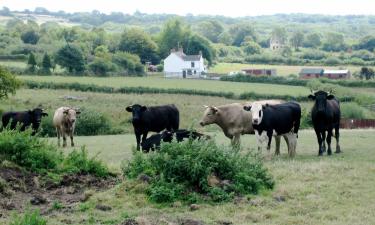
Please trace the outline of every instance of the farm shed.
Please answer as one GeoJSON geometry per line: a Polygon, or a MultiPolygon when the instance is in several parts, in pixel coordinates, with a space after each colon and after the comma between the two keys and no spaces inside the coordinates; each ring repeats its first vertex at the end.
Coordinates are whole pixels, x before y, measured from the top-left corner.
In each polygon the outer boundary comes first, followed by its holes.
{"type": "Polygon", "coordinates": [[[324,69],[322,68],[303,68],[299,74],[299,77],[305,79],[315,78],[319,78],[323,75],[324,71],[324,69]]]}
{"type": "Polygon", "coordinates": [[[331,79],[349,79],[351,76],[351,74],[349,70],[324,70],[323,77],[325,77],[331,79]]]}
{"type": "Polygon", "coordinates": [[[276,76],[276,69],[243,69],[242,71],[247,75],[258,76],[276,76]]]}
{"type": "Polygon", "coordinates": [[[183,49],[179,47],[179,50],[172,49],[169,56],[164,60],[164,74],[166,78],[199,78],[204,77],[204,75],[207,71],[206,67],[204,64],[204,59],[201,52],[197,55],[188,55],[184,54],[183,49]]]}

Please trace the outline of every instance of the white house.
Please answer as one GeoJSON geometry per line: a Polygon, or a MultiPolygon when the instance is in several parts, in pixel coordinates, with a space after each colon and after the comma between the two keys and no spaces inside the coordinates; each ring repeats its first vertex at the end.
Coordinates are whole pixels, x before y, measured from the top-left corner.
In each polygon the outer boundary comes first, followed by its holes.
{"type": "Polygon", "coordinates": [[[203,77],[206,72],[206,67],[204,64],[204,59],[201,52],[197,55],[185,55],[182,48],[179,48],[178,51],[172,49],[170,54],[164,61],[164,74],[166,78],[198,78],[203,77]]]}

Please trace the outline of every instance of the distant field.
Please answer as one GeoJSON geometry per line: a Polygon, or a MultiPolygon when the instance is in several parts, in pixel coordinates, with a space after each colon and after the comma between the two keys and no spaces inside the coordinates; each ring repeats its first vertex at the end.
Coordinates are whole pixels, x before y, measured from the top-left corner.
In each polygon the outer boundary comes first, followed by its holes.
{"type": "Polygon", "coordinates": [[[255,92],[261,94],[290,95],[294,96],[307,95],[309,94],[309,89],[304,87],[299,87],[283,85],[264,84],[254,83],[245,83],[225,82],[210,80],[179,79],[167,79],[159,77],[108,77],[104,78],[90,77],[57,76],[56,76],[19,76],[20,79],[27,80],[62,83],[75,82],[85,84],[90,84],[115,87],[117,88],[122,87],[141,87],[166,88],[189,89],[222,92],[232,92],[236,94],[240,94],[246,92],[255,92]]]}
{"type": "Polygon", "coordinates": [[[255,68],[264,69],[264,68],[271,69],[276,69],[277,71],[277,75],[283,76],[287,76],[291,74],[295,74],[298,75],[302,68],[316,68],[335,69],[344,68],[348,69],[353,73],[360,70],[361,66],[339,66],[335,67],[323,66],[296,66],[280,65],[276,65],[254,64],[250,64],[230,63],[218,63],[218,64],[211,68],[209,68],[209,72],[212,73],[221,73],[226,74],[232,71],[240,71],[243,69],[251,68],[255,68]]]}
{"type": "Polygon", "coordinates": [[[6,66],[20,68],[26,68],[27,64],[26,62],[18,61],[17,61],[1,60],[0,63],[1,66],[6,66]]]}

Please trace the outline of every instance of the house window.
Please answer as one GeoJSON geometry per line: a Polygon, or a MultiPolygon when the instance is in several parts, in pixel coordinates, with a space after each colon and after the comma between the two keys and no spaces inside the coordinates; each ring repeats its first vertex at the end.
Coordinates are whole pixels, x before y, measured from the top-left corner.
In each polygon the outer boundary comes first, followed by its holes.
{"type": "Polygon", "coordinates": [[[195,63],[193,62],[191,62],[191,67],[194,68],[195,67],[195,63]]]}
{"type": "Polygon", "coordinates": [[[196,70],[194,70],[194,74],[196,74],[196,70]]]}

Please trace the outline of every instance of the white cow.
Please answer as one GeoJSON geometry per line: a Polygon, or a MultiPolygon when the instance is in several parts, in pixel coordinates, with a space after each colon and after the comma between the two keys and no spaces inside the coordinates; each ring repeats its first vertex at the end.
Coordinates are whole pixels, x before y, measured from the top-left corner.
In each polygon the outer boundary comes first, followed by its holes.
{"type": "Polygon", "coordinates": [[[58,146],[60,146],[60,138],[62,135],[63,139],[63,147],[66,147],[67,145],[66,137],[69,136],[71,140],[71,145],[73,148],[74,144],[73,136],[74,132],[76,119],[78,114],[80,114],[79,110],[68,107],[59,107],[55,112],[53,119],[53,125],[55,126],[57,134],[58,142],[58,146]]]}

